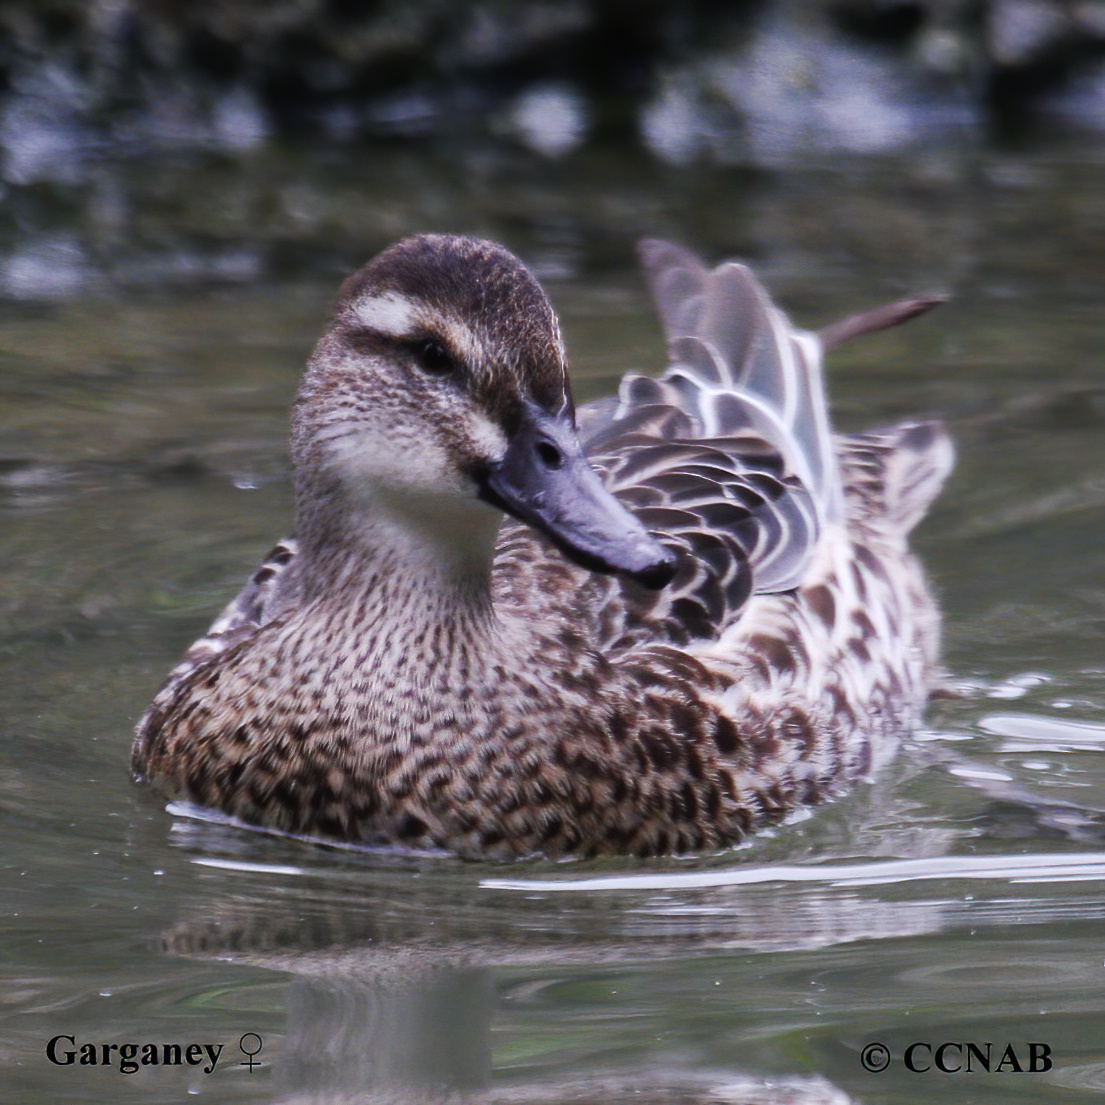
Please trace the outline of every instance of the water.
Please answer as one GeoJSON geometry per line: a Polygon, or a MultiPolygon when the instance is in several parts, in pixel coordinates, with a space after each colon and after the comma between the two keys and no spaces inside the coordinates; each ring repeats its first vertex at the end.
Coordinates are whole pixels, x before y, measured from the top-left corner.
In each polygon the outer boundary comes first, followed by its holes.
{"type": "Polygon", "coordinates": [[[124,193],[110,220],[88,225],[53,194],[15,195],[14,204],[59,204],[48,239],[23,242],[0,314],[0,1049],[3,1100],[89,1102],[428,1100],[451,1089],[494,1101],[1097,1101],[1105,1084],[1105,412],[1100,313],[1105,287],[1105,147],[1056,143],[1024,151],[937,150],[923,158],[846,160],[773,172],[699,166],[675,170],[596,151],[551,166],[491,148],[462,156],[371,150],[338,163],[303,151],[267,151],[239,161],[101,167],[93,182],[105,195],[124,193]],[[838,351],[829,383],[839,424],[852,429],[906,415],[943,416],[958,442],[959,468],[916,540],[944,602],[949,693],[878,781],[721,855],[673,860],[494,866],[321,847],[246,830],[162,802],[127,778],[130,729],[164,674],[290,522],[285,409],[342,273],[400,234],[422,228],[472,231],[503,239],[536,267],[561,313],[581,399],[607,392],[625,368],[660,366],[661,345],[631,253],[638,234],[670,235],[710,255],[747,255],[795,318],[811,326],[915,290],[947,289],[956,298],[937,315],[838,351]],[[159,1063],[121,1074],[118,1044],[152,1045],[159,1063]],[[96,1065],[81,1065],[80,1044],[95,1044],[96,1065]]]}

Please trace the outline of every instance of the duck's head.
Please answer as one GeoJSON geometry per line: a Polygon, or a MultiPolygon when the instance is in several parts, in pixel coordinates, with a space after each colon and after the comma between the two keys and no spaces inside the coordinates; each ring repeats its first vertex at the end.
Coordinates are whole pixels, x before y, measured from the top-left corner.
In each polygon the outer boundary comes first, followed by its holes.
{"type": "Polygon", "coordinates": [[[350,510],[382,500],[431,502],[452,518],[464,502],[489,504],[541,530],[572,560],[590,569],[625,574],[651,587],[664,586],[674,573],[674,559],[606,489],[586,459],[579,440],[558,322],[545,293],[523,263],[497,244],[463,237],[427,235],[407,239],[387,249],[343,284],[333,320],[312,357],[297,400],[293,423],[293,455],[298,471],[301,514],[309,497],[325,495],[332,510],[350,510]]]}

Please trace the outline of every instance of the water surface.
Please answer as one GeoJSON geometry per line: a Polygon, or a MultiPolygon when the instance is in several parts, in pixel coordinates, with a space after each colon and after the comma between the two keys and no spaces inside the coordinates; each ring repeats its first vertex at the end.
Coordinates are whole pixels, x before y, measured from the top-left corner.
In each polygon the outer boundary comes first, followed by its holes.
{"type": "Polygon", "coordinates": [[[80,270],[48,281],[32,264],[0,316],[0,1064],[11,1101],[178,1102],[187,1092],[219,1101],[426,1099],[452,1088],[494,1100],[1097,1101],[1105,1084],[1105,385],[1100,305],[1105,297],[1105,147],[1056,143],[1024,151],[945,150],[910,159],[853,160],[774,172],[700,166],[678,171],[593,152],[550,166],[492,150],[462,158],[371,152],[335,163],[289,150],[241,162],[128,167],[127,235],[57,222],[84,245],[74,254],[28,240],[26,257],[80,270]],[[131,727],[168,669],[291,522],[286,407],[341,275],[394,237],[423,228],[478,232],[505,241],[537,269],[562,315],[580,399],[608,392],[626,367],[661,367],[662,347],[631,252],[638,235],[672,236],[710,256],[746,255],[797,321],[813,326],[915,290],[947,289],[955,299],[937,315],[837,352],[828,374],[838,423],[850,429],[916,414],[946,419],[960,450],[956,474],[916,540],[945,606],[949,692],[876,782],[719,856],[497,866],[324,847],[249,831],[165,803],[127,778],[131,727]],[[189,1066],[51,1065],[45,1044],[58,1034],[82,1043],[223,1044],[213,1073],[189,1066]],[[910,1073],[902,1054],[914,1042],[992,1045],[995,1069],[1006,1046],[1027,1066],[1030,1042],[1049,1046],[1051,1069],[910,1073]],[[868,1044],[885,1044],[892,1062],[881,1074],[863,1068],[868,1044]]]}

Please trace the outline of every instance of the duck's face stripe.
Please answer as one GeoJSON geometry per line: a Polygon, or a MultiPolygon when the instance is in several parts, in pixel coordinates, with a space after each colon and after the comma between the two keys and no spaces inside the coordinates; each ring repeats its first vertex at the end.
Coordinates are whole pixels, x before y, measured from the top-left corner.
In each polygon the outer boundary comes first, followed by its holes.
{"type": "MultiPolygon", "coordinates": [[[[373,407],[394,411],[394,422],[413,430],[425,424],[426,430],[416,435],[428,451],[431,441],[440,440],[447,455],[441,463],[456,469],[497,462],[505,453],[517,419],[514,413],[521,403],[519,389],[497,379],[497,374],[485,367],[495,360],[482,350],[479,340],[463,322],[438,315],[426,306],[385,295],[359,301],[354,308],[355,322],[341,332],[343,343],[352,350],[359,363],[349,374],[349,388],[374,398],[373,407]],[[413,405],[402,411],[394,410],[407,394],[416,397],[413,405]],[[395,373],[404,373],[401,387],[395,373]]],[[[366,421],[372,416],[362,404],[358,408],[366,421]]],[[[398,438],[402,430],[388,431],[398,438]]]]}
{"type": "Polygon", "coordinates": [[[351,312],[365,330],[393,340],[401,339],[411,334],[418,324],[415,302],[405,296],[395,293],[384,294],[359,299],[352,304],[351,312]]]}
{"type": "Polygon", "coordinates": [[[487,243],[429,238],[400,243],[349,279],[341,291],[336,318],[314,357],[297,405],[296,452],[303,462],[338,475],[346,489],[392,486],[474,494],[473,475],[501,462],[531,406],[572,423],[573,413],[560,330],[552,308],[533,276],[506,251],[487,243]]]}

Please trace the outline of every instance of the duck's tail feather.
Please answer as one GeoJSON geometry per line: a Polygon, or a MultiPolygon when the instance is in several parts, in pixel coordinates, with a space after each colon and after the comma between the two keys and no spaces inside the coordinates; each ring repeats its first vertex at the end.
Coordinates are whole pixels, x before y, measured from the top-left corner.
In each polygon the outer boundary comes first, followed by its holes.
{"type": "Polygon", "coordinates": [[[840,458],[845,477],[849,512],[861,524],[903,537],[911,531],[926,513],[954,465],[954,448],[950,437],[940,422],[906,422],[842,438],[840,442],[840,458]]]}
{"type": "MultiPolygon", "coordinates": [[[[709,271],[695,256],[677,245],[646,239],[639,248],[667,336],[671,365],[663,380],[681,391],[683,409],[697,424],[695,429],[702,437],[730,437],[752,430],[778,451],[787,469],[811,492],[821,522],[837,521],[842,511],[841,481],[830,429],[821,364],[822,343],[818,335],[794,329],[746,266],[731,261],[709,271]]],[[[627,399],[634,388],[634,380],[628,377],[624,385],[627,399]]]]}
{"type": "Polygon", "coordinates": [[[828,350],[859,336],[896,326],[920,315],[948,301],[949,297],[946,293],[930,293],[907,298],[843,319],[820,330],[818,334],[823,349],[828,350]]]}

